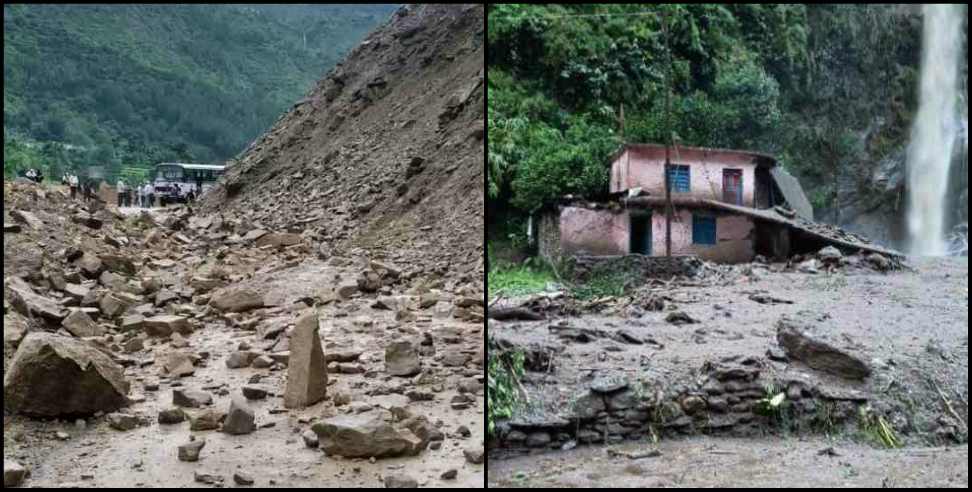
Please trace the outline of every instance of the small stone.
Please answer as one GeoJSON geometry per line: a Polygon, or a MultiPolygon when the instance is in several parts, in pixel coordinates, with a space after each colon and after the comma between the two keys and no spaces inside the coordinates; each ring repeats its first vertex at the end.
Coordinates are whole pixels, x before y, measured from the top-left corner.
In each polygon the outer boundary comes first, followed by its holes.
{"type": "Polygon", "coordinates": [[[394,376],[404,376],[409,377],[418,374],[421,370],[421,364],[419,355],[413,344],[407,341],[401,341],[389,344],[386,348],[385,357],[386,372],[394,376]]]}
{"type": "Polygon", "coordinates": [[[483,464],[485,459],[485,455],[484,450],[481,446],[477,448],[466,448],[463,452],[466,459],[469,463],[474,464],[483,464]]]}
{"type": "Polygon", "coordinates": [[[212,403],[212,395],[202,391],[183,389],[173,389],[173,404],[181,407],[198,408],[212,403]]]}
{"type": "Polygon", "coordinates": [[[159,424],[177,424],[185,421],[186,417],[184,412],[179,408],[173,408],[169,409],[159,410],[158,419],[159,424]]]}
{"type": "Polygon", "coordinates": [[[312,430],[307,430],[302,433],[302,438],[306,446],[310,448],[317,448],[319,445],[319,439],[316,433],[312,430]]]}
{"type": "Polygon", "coordinates": [[[448,470],[442,474],[440,478],[444,480],[452,480],[456,479],[458,472],[458,470],[453,468],[448,470]]]}
{"type": "Polygon", "coordinates": [[[205,446],[205,439],[199,439],[180,446],[178,448],[178,457],[179,461],[194,462],[198,461],[201,449],[205,446]]]}
{"type": "Polygon", "coordinates": [[[457,434],[465,438],[467,438],[471,436],[471,431],[464,424],[457,429],[457,434]]]}
{"type": "Polygon", "coordinates": [[[236,484],[241,485],[253,485],[254,481],[251,475],[241,472],[236,472],[233,477],[236,484]]]}
{"type": "Polygon", "coordinates": [[[398,474],[400,475],[389,475],[384,477],[383,480],[386,488],[418,488],[418,482],[413,478],[409,476],[398,474]]]}
{"type": "Polygon", "coordinates": [[[127,431],[133,429],[139,425],[139,419],[135,416],[130,414],[118,413],[111,413],[106,416],[110,427],[120,431],[127,431]]]}
{"type": "Polygon", "coordinates": [[[243,387],[242,392],[245,398],[249,400],[259,400],[267,398],[268,391],[265,387],[249,385],[243,387]]]}
{"type": "Polygon", "coordinates": [[[226,420],[223,425],[222,432],[236,435],[253,433],[256,428],[254,421],[255,417],[254,412],[244,400],[238,397],[232,397],[226,420]]]}
{"type": "Polygon", "coordinates": [[[254,368],[259,368],[259,369],[271,367],[274,361],[272,358],[267,355],[262,355],[253,360],[251,366],[254,368]]]}

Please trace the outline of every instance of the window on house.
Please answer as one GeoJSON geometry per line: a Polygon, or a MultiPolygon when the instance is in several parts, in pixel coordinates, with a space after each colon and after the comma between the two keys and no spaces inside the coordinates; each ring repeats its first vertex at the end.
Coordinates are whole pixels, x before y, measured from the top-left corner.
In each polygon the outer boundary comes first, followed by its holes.
{"type": "Polygon", "coordinates": [[[723,201],[727,203],[738,205],[743,205],[743,195],[742,170],[734,169],[725,169],[723,172],[723,201]]]}
{"type": "Polygon", "coordinates": [[[672,192],[676,192],[685,193],[690,192],[690,167],[686,165],[671,165],[667,167],[667,174],[670,187],[672,192]]]}
{"type": "Polygon", "coordinates": [[[716,245],[716,219],[713,217],[693,215],[693,244],[702,245],[716,245]]]}

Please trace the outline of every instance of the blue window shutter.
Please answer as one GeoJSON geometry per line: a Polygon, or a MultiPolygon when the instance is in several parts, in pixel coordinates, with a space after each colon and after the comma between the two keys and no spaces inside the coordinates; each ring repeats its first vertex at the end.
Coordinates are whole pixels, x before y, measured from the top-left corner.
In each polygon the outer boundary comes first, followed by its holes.
{"type": "Polygon", "coordinates": [[[683,165],[672,165],[667,170],[667,175],[671,190],[674,192],[678,192],[685,193],[690,192],[690,167],[683,165]]]}
{"type": "Polygon", "coordinates": [[[708,217],[693,215],[693,243],[700,245],[716,245],[716,221],[714,217],[708,217]]]}

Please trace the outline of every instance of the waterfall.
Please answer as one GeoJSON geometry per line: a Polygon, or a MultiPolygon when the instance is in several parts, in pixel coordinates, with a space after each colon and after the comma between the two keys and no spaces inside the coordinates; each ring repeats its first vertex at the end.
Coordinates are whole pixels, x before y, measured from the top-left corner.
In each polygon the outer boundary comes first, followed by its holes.
{"type": "Polygon", "coordinates": [[[949,169],[954,145],[961,129],[957,106],[959,95],[959,69],[962,52],[962,23],[966,14],[964,5],[940,4],[925,4],[923,8],[923,37],[919,109],[913,126],[907,161],[908,189],[908,228],[910,254],[925,256],[940,256],[947,253],[946,230],[946,197],[949,181],[949,169]]]}

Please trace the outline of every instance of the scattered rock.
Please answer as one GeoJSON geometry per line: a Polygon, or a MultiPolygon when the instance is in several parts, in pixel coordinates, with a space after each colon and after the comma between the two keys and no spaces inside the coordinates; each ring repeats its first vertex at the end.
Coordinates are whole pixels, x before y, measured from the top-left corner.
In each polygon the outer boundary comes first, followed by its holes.
{"type": "Polygon", "coordinates": [[[211,408],[200,411],[187,414],[190,422],[190,430],[195,431],[200,431],[215,430],[219,429],[219,422],[224,419],[225,415],[214,409],[211,408]]]}
{"type": "Polygon", "coordinates": [[[327,372],[324,354],[319,335],[319,323],[317,311],[313,309],[299,318],[291,336],[291,348],[284,402],[285,408],[298,408],[313,404],[324,399],[326,395],[327,377],[327,372]]]}
{"type": "Polygon", "coordinates": [[[485,453],[482,447],[476,448],[468,448],[464,449],[463,453],[467,461],[472,464],[483,464],[485,459],[485,453]]]}
{"type": "Polygon", "coordinates": [[[174,332],[177,332],[186,335],[190,334],[192,330],[186,317],[173,315],[160,315],[144,319],[143,324],[146,333],[151,336],[168,337],[174,332]]]}
{"type": "Polygon", "coordinates": [[[198,439],[178,447],[178,457],[179,461],[194,462],[198,461],[200,453],[205,445],[205,439],[198,439]]]}
{"type": "Polygon", "coordinates": [[[384,420],[385,411],[374,411],[334,417],[313,425],[312,429],[318,436],[321,448],[330,455],[336,454],[347,457],[374,457],[378,458],[417,454],[422,449],[421,440],[408,429],[398,430],[384,420]]]}
{"type": "Polygon", "coordinates": [[[233,476],[234,482],[238,485],[251,485],[255,482],[251,475],[241,472],[235,472],[233,476]]]}
{"type": "Polygon", "coordinates": [[[406,341],[392,342],[386,347],[385,358],[385,365],[387,373],[394,376],[402,376],[409,377],[418,374],[421,370],[421,364],[420,357],[418,352],[412,343],[406,341]]]}
{"type": "Polygon", "coordinates": [[[258,400],[265,399],[268,393],[267,389],[263,387],[251,385],[247,385],[242,388],[242,393],[246,399],[251,400],[258,400]]]}
{"type": "Polygon", "coordinates": [[[35,332],[27,335],[19,345],[4,379],[4,406],[8,411],[41,417],[55,417],[69,415],[89,415],[99,411],[110,412],[128,404],[129,382],[125,379],[123,368],[110,359],[107,355],[76,339],[42,332],[35,332]]]}
{"type": "Polygon", "coordinates": [[[208,393],[201,391],[186,389],[173,389],[173,404],[180,407],[197,408],[212,404],[212,395],[208,393]]]}
{"type": "Polygon", "coordinates": [[[231,354],[226,360],[226,364],[227,368],[234,369],[249,367],[253,361],[258,355],[257,353],[249,351],[238,351],[231,354]]]}
{"type": "Polygon", "coordinates": [[[674,311],[667,315],[665,319],[666,322],[673,324],[677,326],[688,324],[695,324],[699,321],[690,316],[686,313],[682,311],[674,311]]]}
{"type": "Polygon", "coordinates": [[[72,311],[62,322],[62,326],[73,335],[80,338],[100,336],[104,334],[104,330],[93,321],[88,314],[81,310],[77,309],[72,311]]]}
{"type": "Polygon", "coordinates": [[[387,475],[382,478],[386,488],[418,488],[418,482],[413,478],[409,476],[400,474],[394,475],[387,475]]]}
{"type": "Polygon", "coordinates": [[[443,473],[440,477],[443,480],[452,480],[456,479],[458,474],[458,470],[454,468],[452,468],[443,473]]]}
{"type": "Polygon", "coordinates": [[[136,428],[140,424],[140,419],[134,415],[121,413],[110,413],[106,417],[110,427],[117,430],[126,431],[136,428]]]}
{"type": "Polygon", "coordinates": [[[28,475],[28,470],[17,462],[6,458],[4,460],[4,488],[9,488],[18,487],[28,475]]]}
{"type": "Polygon", "coordinates": [[[184,377],[194,374],[195,370],[193,363],[193,359],[188,354],[181,352],[173,352],[169,353],[163,366],[163,371],[168,375],[174,377],[184,377]]]}
{"type": "Polygon", "coordinates": [[[209,305],[220,311],[227,312],[240,312],[263,307],[264,303],[263,296],[258,292],[252,289],[236,287],[222,289],[214,293],[210,301],[209,305]]]}
{"type": "Polygon", "coordinates": [[[811,368],[849,379],[864,379],[871,375],[871,367],[861,358],[835,346],[815,333],[812,327],[800,324],[787,318],[783,318],[777,324],[777,340],[790,359],[802,362],[811,368]]]}
{"type": "Polygon", "coordinates": [[[307,430],[302,433],[302,438],[306,446],[312,448],[316,448],[319,446],[319,442],[317,434],[312,430],[307,430]]]}
{"type": "Polygon", "coordinates": [[[169,409],[159,410],[158,419],[159,424],[167,424],[165,425],[177,424],[185,421],[186,417],[184,412],[179,408],[171,408],[169,409]]]}
{"type": "Polygon", "coordinates": [[[222,428],[222,432],[235,435],[252,433],[256,429],[254,412],[242,398],[236,397],[232,397],[230,407],[227,416],[222,428]]]}

